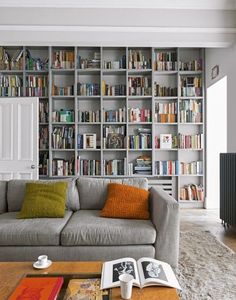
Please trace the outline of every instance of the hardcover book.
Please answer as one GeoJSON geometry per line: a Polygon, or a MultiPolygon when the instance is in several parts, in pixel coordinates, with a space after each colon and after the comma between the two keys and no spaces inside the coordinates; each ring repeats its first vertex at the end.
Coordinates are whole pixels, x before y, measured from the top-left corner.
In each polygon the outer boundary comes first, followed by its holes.
{"type": "Polygon", "coordinates": [[[32,278],[23,278],[18,285],[14,291],[8,299],[9,300],[29,299],[46,300],[56,300],[62,286],[64,280],[63,277],[34,277],[32,278]]]}

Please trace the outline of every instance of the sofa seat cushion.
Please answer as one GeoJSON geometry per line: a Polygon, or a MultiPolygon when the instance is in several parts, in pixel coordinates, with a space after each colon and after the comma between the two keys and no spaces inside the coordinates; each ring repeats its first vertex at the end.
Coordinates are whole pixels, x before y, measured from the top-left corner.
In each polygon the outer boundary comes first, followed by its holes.
{"type": "Polygon", "coordinates": [[[81,210],[74,213],[61,233],[61,244],[65,246],[86,245],[90,245],[94,246],[99,245],[135,245],[154,244],[156,237],[156,231],[153,224],[150,220],[122,219],[106,218],[100,217],[100,210],[81,210]]]}
{"type": "Polygon", "coordinates": [[[45,218],[23,219],[16,219],[17,212],[13,212],[5,213],[0,215],[0,246],[18,246],[25,245],[23,246],[54,245],[60,245],[60,234],[62,230],[68,221],[72,213],[71,211],[66,211],[64,218],[45,218]]]}

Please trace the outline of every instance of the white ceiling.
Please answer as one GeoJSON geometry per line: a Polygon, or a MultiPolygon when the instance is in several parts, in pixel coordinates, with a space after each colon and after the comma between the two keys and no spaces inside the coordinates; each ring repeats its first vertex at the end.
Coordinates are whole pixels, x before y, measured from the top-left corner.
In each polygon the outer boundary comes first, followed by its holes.
{"type": "Polygon", "coordinates": [[[26,45],[95,45],[112,46],[156,46],[165,47],[169,46],[214,47],[227,47],[235,43],[236,31],[236,0],[144,0],[102,0],[98,1],[92,0],[39,0],[0,0],[0,44],[7,45],[21,44],[26,45]]]}

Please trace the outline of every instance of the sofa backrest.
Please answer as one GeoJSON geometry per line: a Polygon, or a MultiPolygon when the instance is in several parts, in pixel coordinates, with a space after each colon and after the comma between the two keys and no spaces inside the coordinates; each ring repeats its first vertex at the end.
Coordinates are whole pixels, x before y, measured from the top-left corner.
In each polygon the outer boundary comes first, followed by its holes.
{"type": "MultiPolygon", "coordinates": [[[[7,201],[8,211],[11,212],[16,211],[20,211],[23,203],[25,193],[26,183],[29,182],[34,182],[34,181],[30,180],[10,180],[9,182],[8,180],[7,191],[7,201]]],[[[67,179],[45,180],[37,180],[36,182],[49,183],[47,184],[54,183],[60,181],[67,181],[68,183],[68,188],[66,204],[66,208],[69,210],[75,211],[80,209],[79,195],[78,192],[76,185],[76,178],[65,178],[67,179]]]]}
{"type": "Polygon", "coordinates": [[[0,181],[0,213],[3,213],[7,211],[7,199],[6,201],[7,197],[6,198],[7,190],[7,181],[0,181]]]}
{"type": "Polygon", "coordinates": [[[148,182],[146,178],[125,178],[119,179],[97,178],[89,178],[81,177],[77,179],[77,185],[79,193],[80,205],[81,209],[91,209],[98,210],[103,208],[106,199],[107,193],[107,188],[108,184],[112,182],[124,184],[133,186],[148,190],[148,182]]]}

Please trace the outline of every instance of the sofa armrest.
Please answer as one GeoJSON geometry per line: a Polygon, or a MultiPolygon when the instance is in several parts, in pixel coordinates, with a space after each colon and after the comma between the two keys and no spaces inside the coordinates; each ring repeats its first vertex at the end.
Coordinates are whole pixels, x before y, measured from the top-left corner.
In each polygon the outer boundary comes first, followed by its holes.
{"type": "Polygon", "coordinates": [[[177,201],[163,190],[159,187],[151,188],[150,191],[150,205],[151,219],[157,230],[157,235],[155,245],[155,258],[159,260],[167,262],[175,268],[178,264],[179,246],[179,205],[177,201]]]}

